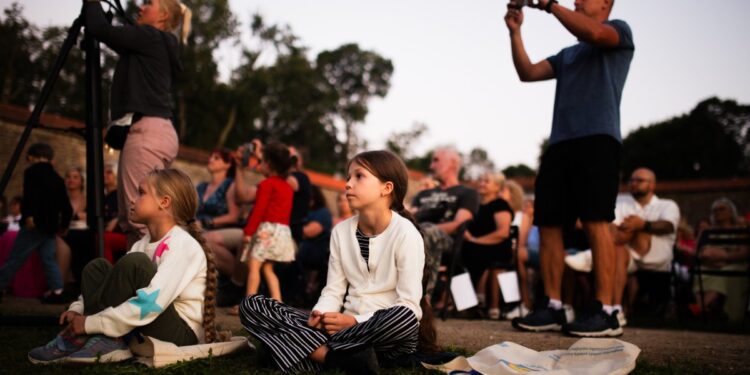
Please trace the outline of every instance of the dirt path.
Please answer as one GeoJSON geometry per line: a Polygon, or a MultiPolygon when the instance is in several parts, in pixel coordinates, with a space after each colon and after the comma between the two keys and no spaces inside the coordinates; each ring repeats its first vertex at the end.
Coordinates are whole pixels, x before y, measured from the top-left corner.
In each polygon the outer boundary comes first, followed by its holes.
{"type": "MultiPolygon", "coordinates": [[[[624,334],[620,339],[636,345],[641,348],[641,357],[654,364],[667,365],[689,359],[694,362],[704,363],[716,372],[750,372],[750,336],[686,331],[646,329],[627,327],[624,334]]],[[[538,351],[569,348],[577,339],[557,333],[543,333],[535,334],[516,331],[505,321],[467,320],[452,319],[445,321],[437,321],[438,334],[441,345],[450,345],[465,348],[472,353],[488,346],[505,341],[511,341],[538,351]]],[[[6,316],[30,315],[35,316],[56,316],[63,311],[64,306],[42,305],[36,300],[7,297],[0,304],[0,321],[6,316]]],[[[218,309],[217,323],[224,329],[235,331],[242,331],[238,317],[227,315],[226,309],[218,309]]]]}

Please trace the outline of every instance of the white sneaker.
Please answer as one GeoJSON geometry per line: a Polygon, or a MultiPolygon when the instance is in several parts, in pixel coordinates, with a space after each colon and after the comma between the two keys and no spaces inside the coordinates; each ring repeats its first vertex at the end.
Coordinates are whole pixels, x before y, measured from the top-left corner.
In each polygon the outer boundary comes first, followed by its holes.
{"type": "Polygon", "coordinates": [[[563,310],[564,308],[567,323],[571,323],[576,320],[575,319],[575,312],[571,305],[569,305],[565,304],[564,306],[563,304],[563,310]]]}
{"type": "Polygon", "coordinates": [[[592,254],[591,250],[587,250],[576,253],[575,255],[569,255],[565,257],[565,262],[567,266],[576,271],[583,272],[591,272],[593,265],[593,261],[592,254]]]}
{"type": "Polygon", "coordinates": [[[515,308],[508,312],[504,314],[504,319],[511,320],[515,318],[522,318],[529,314],[530,310],[526,308],[521,305],[519,305],[515,307],[515,308]]]}
{"type": "Polygon", "coordinates": [[[617,317],[620,327],[623,327],[627,325],[627,320],[625,315],[622,311],[618,310],[617,313],[617,317]]]}

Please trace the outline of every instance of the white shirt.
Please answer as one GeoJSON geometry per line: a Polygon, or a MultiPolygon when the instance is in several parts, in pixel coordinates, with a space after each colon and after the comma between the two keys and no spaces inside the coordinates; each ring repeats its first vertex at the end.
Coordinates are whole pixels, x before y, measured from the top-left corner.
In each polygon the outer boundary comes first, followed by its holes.
{"type": "Polygon", "coordinates": [[[673,257],[673,248],[676,238],[676,231],[680,217],[680,213],[679,208],[674,201],[667,199],[660,199],[655,194],[645,206],[641,206],[632,196],[625,197],[618,201],[615,211],[615,216],[614,225],[620,225],[627,216],[637,216],[648,222],[659,221],[666,221],[671,222],[675,230],[671,234],[657,235],[653,234],[651,238],[651,246],[647,254],[640,259],[635,260],[636,265],[641,269],[656,271],[670,271],[673,257]]]}
{"type": "Polygon", "coordinates": [[[9,214],[7,216],[5,221],[8,223],[7,229],[5,230],[10,231],[20,231],[20,225],[21,215],[14,216],[9,214]]]}
{"type": "Polygon", "coordinates": [[[420,303],[423,294],[422,279],[424,264],[424,242],[417,228],[407,219],[392,211],[392,218],[388,226],[381,234],[369,239],[369,260],[367,265],[361,254],[356,235],[358,223],[358,214],[334,226],[331,236],[329,264],[327,283],[317,303],[313,309],[322,312],[340,312],[343,305],[345,314],[353,315],[358,322],[365,322],[378,310],[403,305],[411,309],[419,320],[422,314],[420,303]]]}
{"type": "MultiPolygon", "coordinates": [[[[191,235],[179,226],[175,226],[160,240],[151,242],[149,233],[133,245],[129,253],[142,252],[149,256],[158,268],[148,287],[137,289],[137,295],[117,306],[107,308],[98,313],[86,317],[85,330],[87,334],[101,333],[111,337],[120,337],[137,327],[147,325],[157,318],[162,311],[172,304],[180,317],[191,327],[200,343],[204,340],[203,317],[204,297],[206,282],[207,261],[202,247],[191,235]]],[[[81,297],[68,308],[83,314],[85,301],[81,297]]]]}

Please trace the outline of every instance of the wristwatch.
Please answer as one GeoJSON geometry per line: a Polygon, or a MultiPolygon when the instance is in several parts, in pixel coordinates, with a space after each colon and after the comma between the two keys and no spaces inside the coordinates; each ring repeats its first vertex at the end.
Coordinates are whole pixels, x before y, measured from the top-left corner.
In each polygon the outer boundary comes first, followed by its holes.
{"type": "Polygon", "coordinates": [[[549,0],[546,5],[544,10],[548,13],[551,13],[553,4],[555,4],[559,2],[556,0],[549,0]]]}

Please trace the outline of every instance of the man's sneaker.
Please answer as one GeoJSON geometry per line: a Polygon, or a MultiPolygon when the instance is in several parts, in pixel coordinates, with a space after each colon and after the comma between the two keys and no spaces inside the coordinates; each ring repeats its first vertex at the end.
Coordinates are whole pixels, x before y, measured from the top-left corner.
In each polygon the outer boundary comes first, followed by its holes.
{"type": "Polygon", "coordinates": [[[593,259],[591,250],[584,250],[586,251],[581,251],[573,255],[567,255],[564,260],[566,265],[572,269],[579,272],[591,272],[593,267],[593,259]]]}
{"type": "Polygon", "coordinates": [[[132,358],[132,354],[128,346],[122,338],[112,338],[102,335],[95,335],[90,338],[82,348],[78,351],[69,355],[66,362],[77,363],[118,362],[132,358]]]}
{"type": "Polygon", "coordinates": [[[622,335],[623,331],[617,319],[617,310],[608,315],[602,308],[602,304],[597,301],[592,308],[591,313],[572,323],[567,325],[565,332],[573,336],[586,337],[613,337],[622,335]]]}
{"type": "Polygon", "coordinates": [[[522,330],[535,332],[548,331],[559,331],[566,323],[565,311],[562,309],[554,309],[548,306],[541,308],[537,308],[524,317],[516,318],[512,320],[512,326],[517,329],[522,330]]]}
{"type": "Polygon", "coordinates": [[[522,318],[529,314],[530,310],[525,307],[521,304],[518,305],[518,306],[504,314],[504,319],[511,320],[517,318],[522,318]]]}
{"type": "Polygon", "coordinates": [[[34,364],[49,364],[65,361],[69,355],[78,351],[83,347],[86,342],[86,336],[67,337],[60,335],[58,335],[45,345],[32,349],[28,354],[28,359],[34,364]]]}
{"type": "Polygon", "coordinates": [[[618,310],[616,312],[617,319],[620,327],[625,327],[627,324],[627,320],[625,315],[622,311],[618,310]]]}

